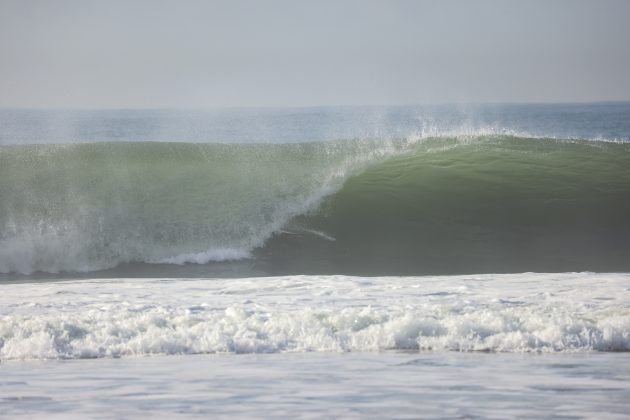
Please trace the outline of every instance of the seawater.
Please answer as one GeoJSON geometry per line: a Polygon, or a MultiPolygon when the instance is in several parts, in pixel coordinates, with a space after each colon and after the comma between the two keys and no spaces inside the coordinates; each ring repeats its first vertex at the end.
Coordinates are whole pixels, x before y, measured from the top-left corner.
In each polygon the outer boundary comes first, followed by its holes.
{"type": "Polygon", "coordinates": [[[585,273],[527,274],[418,277],[299,276],[228,279],[98,279],[4,285],[0,303],[0,360],[0,405],[4,416],[102,417],[115,418],[131,416],[296,417],[394,417],[399,418],[524,417],[625,418],[630,380],[630,275],[585,273]]]}
{"type": "Polygon", "coordinates": [[[0,416],[117,417],[151,415],[406,417],[575,417],[622,418],[627,414],[630,332],[630,103],[607,104],[336,108],[184,111],[64,111],[2,110],[0,118],[0,416]]]}
{"type": "Polygon", "coordinates": [[[468,110],[455,107],[419,108],[415,107],[196,112],[168,111],[3,111],[0,150],[0,273],[6,278],[44,274],[80,276],[99,271],[103,277],[170,276],[179,277],[314,274],[405,275],[630,270],[630,150],[629,104],[482,107],[468,110]]]}
{"type": "Polygon", "coordinates": [[[3,416],[10,418],[135,418],[154,417],[185,418],[357,418],[446,419],[469,418],[571,418],[626,419],[630,389],[630,364],[624,353],[550,355],[465,353],[416,353],[388,351],[377,353],[324,353],[246,354],[235,357],[215,355],[160,356],[141,358],[74,360],[54,363],[33,361],[3,363],[0,367],[2,394],[0,401],[3,416]]]}

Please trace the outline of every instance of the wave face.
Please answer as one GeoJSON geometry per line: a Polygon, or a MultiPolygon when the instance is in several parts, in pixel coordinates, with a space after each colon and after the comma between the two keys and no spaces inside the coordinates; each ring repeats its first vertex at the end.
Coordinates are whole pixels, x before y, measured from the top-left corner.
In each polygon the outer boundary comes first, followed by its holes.
{"type": "Polygon", "coordinates": [[[277,265],[284,265],[289,272],[375,274],[379,275],[448,274],[479,272],[629,271],[630,264],[630,144],[555,140],[497,136],[431,139],[411,148],[409,152],[371,166],[359,175],[348,179],[341,190],[329,198],[318,213],[292,220],[298,234],[303,226],[304,234],[276,236],[262,251],[277,265]],[[308,234],[309,230],[324,232],[333,242],[308,234]]]}
{"type": "Polygon", "coordinates": [[[153,143],[92,143],[92,144],[5,146],[0,149],[0,272],[30,272],[89,271],[112,267],[129,261],[176,263],[239,259],[245,258],[292,217],[312,209],[321,198],[338,188],[351,171],[375,153],[367,149],[365,158],[360,155],[364,145],[354,147],[350,144],[244,145],[153,143]]]}
{"type": "Polygon", "coordinates": [[[630,274],[533,274],[512,275],[413,277],[391,277],[299,276],[212,280],[204,279],[157,279],[68,281],[56,283],[6,285],[0,298],[0,360],[114,357],[156,354],[320,352],[402,350],[522,352],[630,351],[630,274]]]}
{"type": "Polygon", "coordinates": [[[55,145],[0,145],[0,273],[81,272],[107,269],[126,263],[175,264],[246,260],[249,268],[259,274],[298,273],[399,274],[538,271],[630,271],[630,143],[558,140],[478,133],[464,136],[412,137],[395,140],[361,140],[284,144],[99,143],[55,145]]]}

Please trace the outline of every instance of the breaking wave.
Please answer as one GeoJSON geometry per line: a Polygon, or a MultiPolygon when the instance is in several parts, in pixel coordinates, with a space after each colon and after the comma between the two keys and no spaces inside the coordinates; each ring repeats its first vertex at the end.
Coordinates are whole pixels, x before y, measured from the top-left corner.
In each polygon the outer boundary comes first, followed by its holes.
{"type": "Polygon", "coordinates": [[[55,145],[0,145],[0,273],[83,272],[107,269],[127,263],[154,264],[178,264],[244,260],[259,274],[333,273],[362,274],[412,274],[539,271],[630,271],[630,143],[537,138],[477,132],[460,134],[450,133],[389,140],[352,140],[295,144],[94,143],[55,145]]]}

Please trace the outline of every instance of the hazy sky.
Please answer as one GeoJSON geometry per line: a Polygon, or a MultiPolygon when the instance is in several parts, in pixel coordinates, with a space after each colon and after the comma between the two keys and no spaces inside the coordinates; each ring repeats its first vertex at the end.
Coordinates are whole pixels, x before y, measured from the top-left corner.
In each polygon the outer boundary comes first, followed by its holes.
{"type": "Polygon", "coordinates": [[[162,107],[282,106],[475,102],[545,102],[630,100],[630,0],[452,1],[240,1],[146,0],[104,1],[0,0],[0,107],[111,108],[162,107]]]}

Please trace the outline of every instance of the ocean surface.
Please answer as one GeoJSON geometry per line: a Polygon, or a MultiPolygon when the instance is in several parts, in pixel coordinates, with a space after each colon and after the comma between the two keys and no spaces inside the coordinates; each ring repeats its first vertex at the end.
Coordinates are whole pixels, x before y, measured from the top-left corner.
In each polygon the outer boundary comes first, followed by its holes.
{"type": "Polygon", "coordinates": [[[201,416],[448,418],[475,417],[623,418],[630,410],[630,189],[630,103],[427,106],[274,109],[42,111],[0,109],[0,416],[52,417],[201,416]]]}

